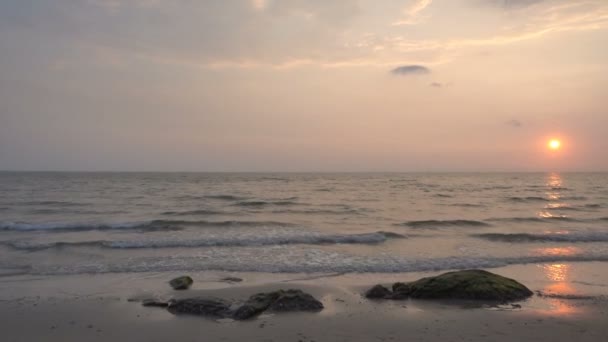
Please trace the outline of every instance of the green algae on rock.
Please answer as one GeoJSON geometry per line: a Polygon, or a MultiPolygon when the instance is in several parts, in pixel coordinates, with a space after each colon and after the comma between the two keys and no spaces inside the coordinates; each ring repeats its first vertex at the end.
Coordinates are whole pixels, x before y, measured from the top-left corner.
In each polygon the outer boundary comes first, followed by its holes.
{"type": "Polygon", "coordinates": [[[152,299],[147,299],[142,302],[142,305],[146,306],[167,307],[168,311],[176,315],[181,314],[201,316],[217,319],[223,319],[228,318],[236,320],[244,320],[252,318],[265,311],[284,312],[315,312],[320,311],[324,308],[323,304],[311,295],[298,289],[289,289],[255,294],[251,296],[243,303],[236,303],[217,298],[203,297],[199,297],[179,299],[173,299],[167,302],[159,301],[152,299]]]}
{"type": "Polygon", "coordinates": [[[387,288],[381,285],[376,285],[370,289],[365,293],[365,297],[371,299],[385,299],[391,296],[392,292],[387,288]]]}
{"type": "MultiPolygon", "coordinates": [[[[392,287],[392,293],[387,294],[382,298],[389,299],[405,299],[409,298],[426,299],[455,299],[478,300],[499,301],[503,302],[510,301],[522,300],[533,295],[532,291],[522,284],[512,279],[482,270],[465,270],[463,271],[449,272],[433,277],[426,277],[410,283],[395,283],[392,287]]],[[[375,294],[380,295],[379,291],[372,291],[375,287],[369,290],[367,294],[375,294]]]]}
{"type": "Polygon", "coordinates": [[[234,312],[234,318],[238,320],[248,319],[266,310],[281,312],[290,312],[303,311],[314,312],[322,310],[324,307],[322,303],[309,294],[297,289],[291,289],[287,290],[281,290],[265,293],[259,293],[252,296],[240,307],[234,312]]]}
{"type": "Polygon", "coordinates": [[[203,316],[220,319],[223,318],[230,318],[232,314],[230,303],[221,299],[198,297],[196,298],[192,298],[173,300],[169,301],[168,311],[174,314],[183,314],[203,316]]]}
{"type": "Polygon", "coordinates": [[[189,276],[181,276],[171,280],[169,283],[171,287],[175,290],[184,290],[189,288],[193,283],[193,279],[189,276]]]}

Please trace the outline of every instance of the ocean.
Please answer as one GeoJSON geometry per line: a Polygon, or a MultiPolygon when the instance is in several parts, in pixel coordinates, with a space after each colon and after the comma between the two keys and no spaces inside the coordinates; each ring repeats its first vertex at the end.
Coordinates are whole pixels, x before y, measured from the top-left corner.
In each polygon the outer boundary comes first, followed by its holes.
{"type": "Polygon", "coordinates": [[[0,275],[41,275],[50,276],[113,273],[226,271],[234,272],[360,274],[423,272],[470,268],[494,268],[512,265],[548,265],[583,262],[608,263],[608,174],[604,173],[321,173],[47,173],[2,172],[0,178],[0,275]]]}

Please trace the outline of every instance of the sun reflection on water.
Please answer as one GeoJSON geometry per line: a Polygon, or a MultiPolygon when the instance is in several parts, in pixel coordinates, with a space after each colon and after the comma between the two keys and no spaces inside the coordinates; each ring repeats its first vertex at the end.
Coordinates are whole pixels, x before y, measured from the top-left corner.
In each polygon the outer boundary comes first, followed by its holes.
{"type": "MultiPolygon", "coordinates": [[[[543,264],[539,265],[543,272],[545,277],[549,282],[541,291],[544,295],[569,295],[576,294],[576,290],[571,284],[572,265],[563,263],[553,263],[549,264],[543,264]]],[[[580,312],[580,308],[574,306],[566,300],[558,298],[547,298],[549,306],[548,314],[557,315],[568,315],[580,312]]],[[[551,247],[549,248],[543,248],[536,250],[540,255],[563,256],[576,255],[580,250],[575,247],[551,247]]]]}
{"type": "Polygon", "coordinates": [[[550,201],[558,201],[562,197],[561,190],[563,186],[563,182],[561,176],[556,173],[551,173],[548,177],[546,185],[549,190],[545,193],[547,197],[550,201]]]}
{"type": "Polygon", "coordinates": [[[563,282],[567,280],[567,276],[571,266],[564,264],[546,264],[541,266],[544,270],[546,277],[550,280],[557,282],[563,282]]]}
{"type": "Polygon", "coordinates": [[[536,249],[535,252],[540,255],[547,256],[570,256],[578,254],[580,251],[580,249],[576,247],[570,246],[568,247],[548,247],[536,249]]]}
{"type": "Polygon", "coordinates": [[[548,177],[547,186],[553,188],[561,188],[562,186],[562,180],[561,176],[557,173],[550,173],[548,177]]]}

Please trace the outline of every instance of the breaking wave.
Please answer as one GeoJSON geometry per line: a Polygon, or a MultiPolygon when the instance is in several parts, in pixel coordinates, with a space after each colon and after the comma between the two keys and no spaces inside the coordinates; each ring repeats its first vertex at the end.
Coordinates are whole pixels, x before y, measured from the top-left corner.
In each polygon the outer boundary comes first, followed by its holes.
{"type": "Polygon", "coordinates": [[[487,240],[493,241],[513,243],[522,242],[520,243],[533,242],[608,242],[608,233],[604,232],[590,232],[588,233],[550,233],[540,234],[518,233],[497,233],[475,234],[471,235],[471,236],[487,240]]]}
{"type": "Polygon", "coordinates": [[[300,203],[290,200],[267,201],[261,200],[251,200],[249,201],[241,201],[235,204],[236,206],[247,207],[262,207],[270,205],[275,206],[285,206],[296,205],[300,203]]]}
{"type": "Polygon", "coordinates": [[[270,247],[262,253],[258,254],[255,260],[251,260],[247,250],[221,249],[209,249],[196,256],[185,256],[168,258],[156,256],[124,259],[112,262],[101,260],[89,263],[67,265],[63,264],[39,264],[31,265],[30,274],[48,275],[141,272],[212,271],[284,273],[396,273],[442,271],[463,269],[496,268],[505,266],[542,263],[608,261],[608,254],[547,255],[533,256],[501,257],[451,257],[428,259],[422,259],[384,255],[372,256],[363,256],[340,254],[318,250],[308,250],[305,254],[295,255],[287,249],[282,249],[270,247]],[[302,257],[307,257],[306,262],[302,262],[302,257]]]}
{"type": "Polygon", "coordinates": [[[581,221],[570,217],[562,216],[552,216],[550,217],[516,217],[494,218],[489,219],[486,221],[493,222],[500,222],[521,223],[544,223],[553,221],[576,222],[581,221]]]}
{"type": "Polygon", "coordinates": [[[17,231],[87,231],[126,230],[151,231],[174,230],[181,230],[187,227],[282,227],[293,226],[293,224],[273,221],[206,221],[162,220],[154,220],[146,222],[120,223],[31,223],[9,222],[0,222],[0,230],[17,231]]]}
{"type": "Polygon", "coordinates": [[[509,200],[515,202],[546,202],[551,201],[547,198],[535,196],[529,196],[527,197],[510,197],[509,200]]]}
{"type": "Polygon", "coordinates": [[[207,210],[201,209],[201,210],[179,211],[171,211],[163,212],[162,215],[167,216],[188,216],[207,215],[221,215],[226,213],[218,211],[211,210],[207,210]]]}
{"type": "Polygon", "coordinates": [[[400,224],[409,227],[422,229],[427,228],[435,228],[450,227],[459,226],[482,227],[489,226],[489,224],[481,221],[469,220],[431,220],[411,221],[400,224]]]}
{"type": "Polygon", "coordinates": [[[381,232],[359,234],[343,235],[338,234],[334,235],[326,235],[310,234],[302,235],[268,236],[230,237],[212,237],[204,239],[191,239],[187,240],[179,239],[141,240],[109,241],[102,240],[77,242],[61,242],[39,243],[22,240],[7,242],[3,243],[15,249],[20,250],[34,251],[54,248],[75,247],[97,247],[117,249],[175,248],[220,247],[240,247],[302,244],[313,245],[338,244],[377,244],[382,243],[389,239],[405,238],[405,236],[392,232],[381,232]]]}

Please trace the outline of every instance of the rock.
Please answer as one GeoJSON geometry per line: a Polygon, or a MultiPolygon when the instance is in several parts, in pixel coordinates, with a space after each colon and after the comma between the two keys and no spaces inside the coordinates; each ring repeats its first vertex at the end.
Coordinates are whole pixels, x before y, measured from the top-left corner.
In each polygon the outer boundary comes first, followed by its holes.
{"type": "Polygon", "coordinates": [[[269,306],[277,299],[279,295],[277,290],[277,292],[266,293],[262,293],[256,294],[252,296],[240,307],[235,311],[234,315],[234,319],[241,320],[248,319],[268,309],[269,306]]]}
{"type": "Polygon", "coordinates": [[[282,290],[265,293],[260,293],[252,296],[240,307],[234,313],[234,319],[241,320],[247,319],[255,316],[267,310],[282,312],[306,311],[313,312],[319,311],[323,309],[323,304],[311,295],[300,290],[292,289],[288,290],[282,290]]]}
{"type": "Polygon", "coordinates": [[[413,282],[405,284],[393,285],[393,292],[401,296],[407,295],[412,298],[437,299],[470,299],[504,301],[520,300],[530,297],[533,293],[528,288],[514,280],[496,274],[481,270],[465,270],[467,271],[449,272],[433,277],[423,278],[413,282]]]}
{"type": "Polygon", "coordinates": [[[300,290],[294,289],[288,290],[281,290],[253,295],[245,302],[235,310],[233,305],[229,302],[221,299],[200,297],[170,300],[168,303],[150,299],[144,300],[142,305],[147,306],[167,307],[167,310],[174,314],[185,314],[203,316],[216,319],[224,319],[245,320],[254,317],[267,310],[281,312],[304,311],[315,312],[323,309],[323,304],[311,295],[300,290]]]}
{"type": "MultiPolygon", "coordinates": [[[[520,300],[530,297],[533,293],[526,287],[520,283],[512,279],[508,278],[482,270],[463,270],[465,271],[450,272],[442,274],[438,276],[423,278],[410,283],[394,283],[392,289],[392,294],[386,297],[388,299],[404,299],[408,298],[431,299],[464,299],[498,301],[502,302],[520,300]]],[[[375,287],[368,291],[372,291],[375,287]]]]}
{"type": "Polygon", "coordinates": [[[193,279],[189,276],[181,276],[171,280],[169,283],[174,290],[184,290],[189,288],[193,283],[193,279]]]}
{"type": "Polygon", "coordinates": [[[398,282],[393,284],[392,289],[392,294],[390,295],[390,299],[399,300],[409,299],[410,288],[410,284],[408,283],[404,283],[398,282]]]}
{"type": "Polygon", "coordinates": [[[227,277],[220,279],[220,281],[225,282],[231,283],[238,282],[242,282],[243,280],[243,279],[236,277],[227,277]]]}
{"type": "Polygon", "coordinates": [[[324,308],[323,304],[311,295],[300,290],[291,289],[284,291],[280,289],[278,298],[270,305],[269,309],[275,311],[287,312],[300,311],[306,311],[313,312],[320,311],[324,308]]]}
{"type": "Polygon", "coordinates": [[[185,314],[203,316],[215,318],[231,318],[232,314],[229,303],[220,299],[196,297],[198,298],[179,299],[170,301],[168,307],[168,311],[174,314],[185,314]]]}
{"type": "Polygon", "coordinates": [[[145,299],[142,301],[142,305],[146,307],[163,307],[165,308],[169,306],[169,303],[167,302],[158,301],[154,299],[145,299]]]}
{"type": "Polygon", "coordinates": [[[520,283],[512,279],[508,278],[482,270],[464,270],[466,271],[450,272],[434,277],[423,278],[417,281],[398,287],[396,292],[403,294],[407,294],[412,298],[437,299],[464,299],[487,300],[506,301],[521,300],[529,297],[534,294],[526,287],[520,283]]]}
{"type": "Polygon", "coordinates": [[[385,287],[381,285],[376,285],[370,289],[365,293],[365,297],[371,299],[382,299],[390,297],[393,294],[390,290],[385,287]]]}

